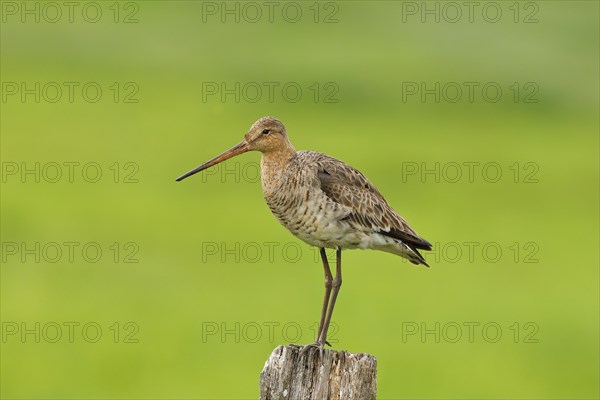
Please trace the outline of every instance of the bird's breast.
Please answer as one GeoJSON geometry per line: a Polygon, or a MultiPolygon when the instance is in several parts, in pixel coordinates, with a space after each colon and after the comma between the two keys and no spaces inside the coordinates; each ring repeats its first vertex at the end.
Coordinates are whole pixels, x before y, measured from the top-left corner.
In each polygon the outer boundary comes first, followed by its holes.
{"type": "Polygon", "coordinates": [[[286,164],[264,157],[261,161],[261,176],[263,195],[270,209],[279,222],[293,234],[305,242],[313,246],[334,248],[339,246],[348,247],[359,247],[364,235],[356,230],[344,219],[351,211],[349,207],[339,204],[328,197],[319,185],[316,166],[294,160],[286,164]]]}
{"type": "Polygon", "coordinates": [[[343,219],[349,212],[344,207],[330,200],[320,189],[305,185],[282,185],[272,191],[265,192],[265,199],[270,209],[279,222],[293,234],[310,245],[321,247],[336,247],[348,239],[348,235],[352,229],[343,219]]]}

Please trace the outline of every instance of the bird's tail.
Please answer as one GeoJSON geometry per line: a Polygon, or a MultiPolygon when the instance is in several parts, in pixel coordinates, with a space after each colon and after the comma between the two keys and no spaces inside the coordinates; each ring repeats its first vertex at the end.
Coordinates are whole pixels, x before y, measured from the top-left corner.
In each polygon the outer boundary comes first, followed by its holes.
{"type": "Polygon", "coordinates": [[[427,267],[431,267],[429,265],[416,247],[407,244],[399,240],[395,239],[389,241],[387,245],[379,246],[378,249],[384,251],[397,255],[401,256],[409,261],[413,264],[418,265],[423,265],[427,267]]]}
{"type": "Polygon", "coordinates": [[[416,265],[422,264],[428,267],[430,267],[419,251],[419,249],[428,251],[432,250],[432,246],[428,241],[421,237],[408,232],[391,229],[389,232],[378,232],[383,235],[392,238],[397,246],[394,246],[397,251],[392,251],[392,252],[408,259],[412,263],[416,265]]]}
{"type": "MultiPolygon", "coordinates": [[[[430,267],[429,265],[419,251],[415,248],[409,245],[407,245],[407,246],[415,257],[409,259],[410,262],[416,265],[422,264],[426,266],[426,267],[430,267]]],[[[428,249],[426,250],[431,250],[431,247],[428,249]]]]}

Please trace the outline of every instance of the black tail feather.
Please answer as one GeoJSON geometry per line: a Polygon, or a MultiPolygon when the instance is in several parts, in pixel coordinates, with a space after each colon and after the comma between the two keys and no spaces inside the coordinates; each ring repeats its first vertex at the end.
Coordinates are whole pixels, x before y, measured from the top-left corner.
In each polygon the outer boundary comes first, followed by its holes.
{"type": "Polygon", "coordinates": [[[418,257],[421,264],[422,264],[429,268],[430,267],[428,263],[426,262],[424,258],[416,248],[410,245],[407,245],[418,257]]]}
{"type": "Polygon", "coordinates": [[[392,229],[388,232],[382,231],[378,232],[383,235],[388,236],[401,241],[413,249],[418,255],[417,249],[428,250],[432,250],[432,245],[426,240],[420,237],[407,232],[392,229]]]}

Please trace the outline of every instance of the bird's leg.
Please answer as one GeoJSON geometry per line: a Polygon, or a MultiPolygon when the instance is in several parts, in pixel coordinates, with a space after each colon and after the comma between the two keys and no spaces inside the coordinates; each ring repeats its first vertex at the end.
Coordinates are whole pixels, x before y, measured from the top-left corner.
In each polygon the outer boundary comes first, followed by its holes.
{"type": "Polygon", "coordinates": [[[336,275],[332,282],[332,291],[330,304],[329,304],[324,324],[319,336],[316,343],[326,343],[327,333],[331,320],[332,315],[336,300],[338,294],[342,283],[341,260],[341,248],[338,247],[336,250],[336,275]]]}
{"type": "Polygon", "coordinates": [[[318,329],[315,340],[318,341],[319,338],[323,329],[328,306],[332,288],[332,283],[333,279],[329,265],[328,260],[326,253],[325,248],[320,248],[320,254],[322,259],[324,271],[325,279],[325,292],[323,302],[321,315],[319,324],[318,329]]]}
{"type": "Polygon", "coordinates": [[[320,254],[322,259],[325,278],[325,292],[323,302],[321,315],[315,342],[311,344],[305,345],[301,351],[302,354],[311,348],[318,348],[321,358],[323,357],[324,344],[331,346],[327,341],[320,342],[319,340],[325,324],[326,315],[328,310],[329,300],[331,295],[332,289],[333,276],[332,276],[325,248],[320,248],[320,254]]]}

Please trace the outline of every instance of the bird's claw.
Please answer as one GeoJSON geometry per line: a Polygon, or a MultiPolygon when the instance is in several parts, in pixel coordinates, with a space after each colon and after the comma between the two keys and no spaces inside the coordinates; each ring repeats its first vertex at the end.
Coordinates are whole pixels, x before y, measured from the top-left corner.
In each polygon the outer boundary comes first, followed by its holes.
{"type": "Polygon", "coordinates": [[[322,342],[316,341],[316,342],[302,346],[301,350],[300,351],[300,357],[302,357],[309,349],[316,348],[319,350],[319,355],[322,360],[324,353],[324,344],[329,345],[327,346],[332,347],[330,343],[327,341],[322,342]]]}

